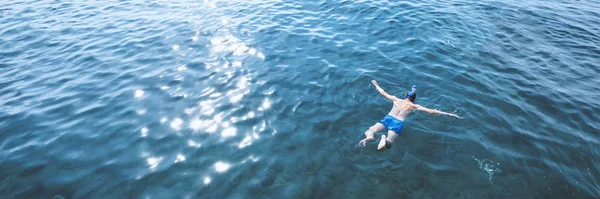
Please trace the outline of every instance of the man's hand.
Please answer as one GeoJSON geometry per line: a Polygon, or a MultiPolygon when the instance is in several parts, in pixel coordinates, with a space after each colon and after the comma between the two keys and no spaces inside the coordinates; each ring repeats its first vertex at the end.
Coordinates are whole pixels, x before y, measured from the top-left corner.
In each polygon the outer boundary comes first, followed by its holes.
{"type": "Polygon", "coordinates": [[[379,93],[388,99],[392,101],[399,100],[397,97],[390,95],[387,93],[380,87],[379,86],[377,82],[378,81],[372,80],[371,81],[371,82],[376,88],[379,93]]]}
{"type": "Polygon", "coordinates": [[[455,114],[450,114],[452,113],[448,114],[448,116],[457,117],[455,118],[462,119],[461,117],[455,114]]]}
{"type": "Polygon", "coordinates": [[[463,119],[461,117],[455,114],[445,112],[433,109],[426,108],[420,105],[416,104],[415,103],[414,108],[420,111],[429,112],[427,113],[434,114],[439,114],[449,116],[455,117],[459,119],[463,119]]]}
{"type": "Polygon", "coordinates": [[[378,86],[378,85],[377,81],[373,80],[372,79],[371,83],[376,86],[378,86]]]}

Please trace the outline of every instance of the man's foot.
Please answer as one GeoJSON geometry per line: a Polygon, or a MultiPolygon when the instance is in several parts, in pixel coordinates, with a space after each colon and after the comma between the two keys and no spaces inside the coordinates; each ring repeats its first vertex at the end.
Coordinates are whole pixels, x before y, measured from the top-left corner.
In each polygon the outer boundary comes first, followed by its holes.
{"type": "Polygon", "coordinates": [[[386,135],[382,135],[381,139],[378,145],[377,150],[383,150],[381,149],[385,148],[386,144],[386,135]]]}
{"type": "Polygon", "coordinates": [[[368,137],[364,139],[359,142],[359,147],[362,147],[366,145],[366,143],[371,141],[374,140],[374,137],[368,137]]]}

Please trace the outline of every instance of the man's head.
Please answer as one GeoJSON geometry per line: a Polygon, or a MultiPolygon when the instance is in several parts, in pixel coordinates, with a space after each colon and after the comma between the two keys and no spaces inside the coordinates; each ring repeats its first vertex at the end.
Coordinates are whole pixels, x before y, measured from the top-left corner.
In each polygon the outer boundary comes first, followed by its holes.
{"type": "Polygon", "coordinates": [[[416,92],[417,88],[416,85],[413,85],[411,91],[406,93],[404,96],[404,99],[408,99],[412,102],[414,103],[416,99],[417,95],[416,92]]]}

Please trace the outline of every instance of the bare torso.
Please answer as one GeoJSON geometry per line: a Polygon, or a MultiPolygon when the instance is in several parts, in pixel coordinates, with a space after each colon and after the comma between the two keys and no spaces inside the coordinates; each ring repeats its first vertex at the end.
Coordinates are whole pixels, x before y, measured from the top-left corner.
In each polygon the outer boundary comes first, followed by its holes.
{"type": "Polygon", "coordinates": [[[407,100],[397,100],[393,101],[393,106],[389,113],[387,114],[397,119],[404,121],[407,116],[416,108],[413,107],[415,107],[413,103],[407,100]]]}

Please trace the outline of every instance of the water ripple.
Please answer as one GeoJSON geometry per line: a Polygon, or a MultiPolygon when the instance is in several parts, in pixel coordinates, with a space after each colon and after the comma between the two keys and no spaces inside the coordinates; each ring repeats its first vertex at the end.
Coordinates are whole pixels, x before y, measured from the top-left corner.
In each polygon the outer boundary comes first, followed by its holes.
{"type": "Polygon", "coordinates": [[[268,0],[246,1],[186,0],[145,2],[101,1],[5,1],[0,10],[0,191],[10,198],[127,198],[131,197],[186,198],[226,197],[254,198],[275,197],[295,198],[414,197],[532,198],[559,197],[594,198],[600,197],[598,147],[600,95],[599,80],[600,4],[594,1],[562,2],[521,1],[483,2],[461,1],[319,1],[313,2],[268,0]],[[374,78],[391,94],[400,95],[415,83],[420,86],[419,103],[427,107],[456,112],[463,120],[416,113],[407,120],[405,129],[392,150],[378,154],[370,144],[367,148],[356,148],[362,132],[388,112],[389,104],[368,84],[374,78]]]}

